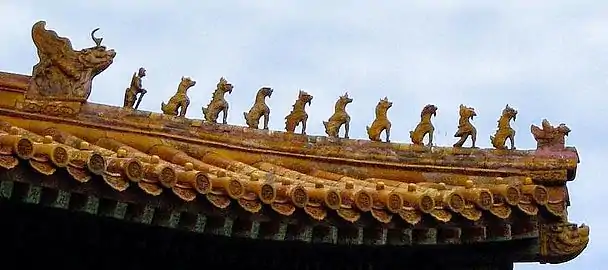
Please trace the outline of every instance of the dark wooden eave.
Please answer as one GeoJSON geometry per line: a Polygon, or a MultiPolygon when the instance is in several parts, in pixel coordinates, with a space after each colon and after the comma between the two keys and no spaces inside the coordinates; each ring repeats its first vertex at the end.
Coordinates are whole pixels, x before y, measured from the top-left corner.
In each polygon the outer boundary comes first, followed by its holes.
{"type": "MultiPolygon", "coordinates": [[[[317,222],[304,215],[297,217],[283,217],[270,211],[249,215],[238,209],[218,209],[208,204],[194,204],[184,202],[169,194],[152,197],[136,189],[118,193],[97,180],[82,184],[64,180],[70,177],[65,171],[49,176],[42,176],[23,166],[19,166],[11,170],[2,172],[0,187],[0,197],[9,200],[80,212],[132,222],[153,225],[205,234],[271,240],[290,240],[314,243],[345,245],[397,246],[454,245],[530,239],[535,240],[538,236],[538,230],[534,227],[536,220],[530,217],[527,223],[507,224],[498,222],[494,224],[472,224],[463,230],[446,225],[437,227],[423,226],[407,228],[375,225],[371,217],[354,224],[346,224],[336,217],[329,219],[325,222],[317,222]]],[[[521,257],[520,260],[526,261],[534,259],[521,257]]]]}

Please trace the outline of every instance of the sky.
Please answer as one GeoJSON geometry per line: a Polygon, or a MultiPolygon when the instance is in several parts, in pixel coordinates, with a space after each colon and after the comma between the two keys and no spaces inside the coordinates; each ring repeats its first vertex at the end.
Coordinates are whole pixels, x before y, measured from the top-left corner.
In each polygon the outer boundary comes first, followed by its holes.
{"type": "Polygon", "coordinates": [[[198,83],[189,92],[191,103],[186,117],[200,119],[219,78],[223,76],[234,85],[234,91],[226,97],[230,104],[228,124],[244,125],[243,112],[249,110],[259,87],[270,86],[275,92],[267,102],[271,109],[270,129],[284,130],[284,120],[301,88],[315,97],[309,110],[308,135],[324,135],[323,123],[332,113],[335,100],[347,91],[354,100],[347,108],[351,116],[351,138],[367,139],[365,127],[373,121],[375,105],[385,96],[394,103],[388,114],[392,124],[391,140],[395,142],[409,142],[409,130],[414,129],[424,104],[434,104],[439,108],[435,123],[437,144],[447,146],[454,144],[460,103],[475,108],[479,116],[473,121],[478,130],[478,146],[488,147],[502,109],[508,104],[520,112],[513,126],[517,131],[516,146],[520,149],[534,149],[535,142],[529,130],[531,124],[539,125],[544,117],[553,124],[566,123],[572,131],[566,143],[577,148],[581,159],[576,179],[568,184],[572,206],[568,209],[571,222],[588,224],[591,228],[591,241],[585,252],[573,261],[559,265],[519,264],[514,269],[602,269],[608,261],[608,218],[600,212],[606,207],[602,176],[604,153],[608,153],[608,129],[602,121],[608,118],[608,1],[565,0],[505,1],[454,0],[366,1],[296,1],[292,0],[154,1],[66,1],[0,0],[0,70],[29,75],[38,58],[29,31],[37,20],[47,20],[47,27],[70,39],[75,49],[94,46],[89,34],[96,27],[105,45],[118,51],[113,65],[94,80],[91,102],[120,106],[132,74],[140,67],[146,67],[148,75],[142,83],[148,91],[140,106],[142,110],[160,112],[160,103],[173,95],[182,76],[189,76],[198,83]]]}

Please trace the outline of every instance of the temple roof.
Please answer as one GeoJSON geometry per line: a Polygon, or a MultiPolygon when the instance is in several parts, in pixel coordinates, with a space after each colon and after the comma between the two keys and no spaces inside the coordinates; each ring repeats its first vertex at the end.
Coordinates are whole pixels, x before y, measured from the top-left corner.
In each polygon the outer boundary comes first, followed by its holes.
{"type": "Polygon", "coordinates": [[[273,211],[282,216],[290,216],[299,211],[320,222],[334,215],[349,223],[355,223],[367,215],[378,224],[394,227],[443,226],[467,227],[471,224],[516,224],[522,220],[561,224],[567,221],[568,192],[565,183],[574,179],[579,159],[575,148],[565,146],[564,137],[571,131],[563,124],[555,127],[545,120],[540,127],[532,125],[531,130],[539,146],[532,150],[515,150],[504,146],[511,135],[509,123],[518,111],[506,106],[496,133],[492,138],[493,149],[465,148],[462,143],[470,136],[476,137],[475,127],[468,121],[476,115],[474,109],[461,104],[459,129],[454,136],[464,139],[449,147],[441,147],[423,143],[422,139],[434,130],[431,119],[437,107],[428,104],[421,112],[421,122],[411,133],[412,143],[381,142],[380,134],[391,127],[385,113],[393,104],[385,98],[378,103],[376,120],[367,128],[370,140],[340,138],[337,131],[351,120],[343,109],[349,102],[348,93],[338,98],[335,114],[324,124],[328,136],[305,136],[306,106],[313,99],[310,94],[300,90],[294,109],[286,118],[286,132],[257,128],[269,108],[262,101],[273,93],[271,88],[260,88],[254,107],[245,116],[246,127],[221,123],[223,95],[231,92],[232,84],[222,77],[209,107],[203,108],[204,120],[184,118],[189,101],[186,90],[197,83],[190,78],[183,78],[175,95],[156,112],[145,112],[133,108],[143,89],[138,78],[143,68],[134,74],[125,94],[125,105],[120,107],[88,102],[93,77],[109,67],[116,53],[100,45],[77,52],[54,32],[44,29],[44,23],[38,22],[31,31],[42,61],[34,67],[33,76],[0,72],[0,166],[9,170],[25,163],[41,175],[51,175],[60,170],[66,170],[74,182],[83,183],[100,179],[117,192],[139,189],[149,196],[171,193],[181,200],[195,204],[206,201],[220,210],[234,205],[250,213],[273,211]],[[99,65],[92,67],[81,61],[92,54],[99,65]],[[64,61],[57,61],[52,55],[64,54],[64,61]],[[304,125],[300,133],[294,132],[297,125],[304,125]]]}

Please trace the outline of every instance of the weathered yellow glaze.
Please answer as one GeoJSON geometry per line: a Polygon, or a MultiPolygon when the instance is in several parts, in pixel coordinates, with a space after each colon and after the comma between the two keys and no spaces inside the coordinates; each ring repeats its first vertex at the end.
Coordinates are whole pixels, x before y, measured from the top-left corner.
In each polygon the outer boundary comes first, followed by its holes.
{"type": "Polygon", "coordinates": [[[184,118],[190,102],[185,91],[195,83],[184,77],[177,94],[162,106],[163,113],[133,110],[136,91],[143,90],[136,79],[124,108],[97,104],[88,101],[93,78],[110,66],[116,53],[101,46],[101,40],[93,36],[96,46],[79,51],[73,50],[69,41],[44,28],[45,22],[37,22],[31,31],[40,59],[31,76],[0,72],[0,168],[10,169],[25,161],[37,172],[48,175],[65,168],[76,181],[87,182],[96,174],[117,191],[123,191],[132,186],[137,186],[151,196],[157,196],[167,189],[183,200],[194,203],[197,197],[204,197],[214,206],[223,209],[235,202],[248,212],[258,213],[264,203],[278,214],[288,216],[300,209],[315,220],[324,220],[331,210],[348,222],[356,222],[363,213],[368,213],[378,222],[398,226],[394,219],[399,218],[413,226],[427,219],[444,223],[459,215],[467,220],[483,224],[486,217],[508,219],[515,210],[526,216],[538,216],[541,235],[539,255],[547,262],[561,262],[575,257],[587,246],[589,230],[585,225],[579,228],[567,225],[567,181],[573,180],[579,159],[575,148],[565,147],[565,137],[571,130],[564,124],[554,127],[544,120],[541,127],[530,126],[539,146],[533,150],[513,150],[514,131],[509,124],[518,112],[505,107],[496,134],[490,138],[495,149],[479,149],[475,148],[477,131],[470,121],[476,114],[473,108],[461,105],[459,126],[455,136],[462,138],[452,147],[437,147],[432,145],[433,126],[431,120],[438,108],[428,104],[421,114],[421,122],[410,134],[413,144],[389,143],[391,126],[386,114],[392,103],[385,98],[378,103],[375,120],[368,129],[369,140],[348,140],[351,119],[345,108],[352,100],[346,93],[336,103],[334,114],[324,124],[327,136],[305,136],[308,117],[304,106],[311,105],[312,95],[301,90],[291,113],[285,118],[287,132],[270,131],[268,125],[269,108],[263,101],[273,90],[265,87],[259,90],[254,107],[244,115],[247,127],[227,125],[228,104],[223,95],[232,92],[233,86],[222,77],[208,106],[203,108],[204,121],[184,118]],[[472,148],[462,147],[468,137],[472,138],[472,148]],[[338,136],[340,126],[345,126],[345,139],[338,136]],[[257,129],[261,116],[265,116],[263,129],[257,129]],[[386,133],[386,143],[379,141],[383,129],[386,133]],[[294,133],[298,124],[302,124],[302,134],[294,133]],[[507,138],[512,141],[511,150],[504,146],[507,138]],[[423,137],[429,133],[429,144],[424,146],[423,137]],[[223,115],[221,123],[217,123],[220,111],[223,115]]]}

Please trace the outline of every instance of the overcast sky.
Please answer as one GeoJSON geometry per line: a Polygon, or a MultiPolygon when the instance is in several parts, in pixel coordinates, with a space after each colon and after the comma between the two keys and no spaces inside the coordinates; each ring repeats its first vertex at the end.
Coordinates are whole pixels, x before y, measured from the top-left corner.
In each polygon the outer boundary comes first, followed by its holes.
{"type": "Polygon", "coordinates": [[[132,74],[142,65],[149,72],[143,83],[148,92],[141,105],[141,109],[160,112],[160,102],[169,100],[182,76],[191,76],[198,84],[189,91],[191,102],[187,117],[202,118],[201,107],[209,102],[213,89],[222,75],[236,87],[227,99],[230,103],[228,123],[244,126],[243,112],[249,110],[257,90],[264,85],[276,89],[268,103],[272,110],[270,129],[284,130],[284,119],[301,88],[315,97],[309,111],[308,134],[324,135],[322,122],[330,116],[337,97],[347,91],[355,101],[347,107],[351,117],[351,138],[368,138],[364,128],[373,121],[375,104],[386,95],[395,104],[388,113],[393,124],[392,141],[409,142],[408,131],[416,126],[421,108],[429,102],[440,108],[435,122],[437,144],[453,145],[460,103],[477,109],[478,146],[488,147],[501,111],[507,103],[519,111],[514,127],[517,131],[516,143],[519,149],[535,148],[535,143],[529,131],[531,123],[539,125],[544,117],[554,124],[565,123],[573,130],[566,144],[576,146],[581,158],[576,181],[569,183],[572,205],[569,210],[570,221],[591,225],[591,241],[585,253],[573,261],[559,266],[517,265],[515,269],[601,269],[608,263],[608,220],[603,212],[606,178],[601,176],[605,165],[608,108],[608,1],[563,0],[507,1],[417,1],[317,1],[262,0],[256,1],[120,1],[65,1],[1,0],[0,8],[0,70],[28,74],[38,58],[30,36],[31,25],[38,20],[46,20],[48,28],[70,38],[76,50],[94,45],[88,33],[98,26],[104,43],[118,53],[112,66],[95,79],[90,101],[120,106],[132,74]]]}

